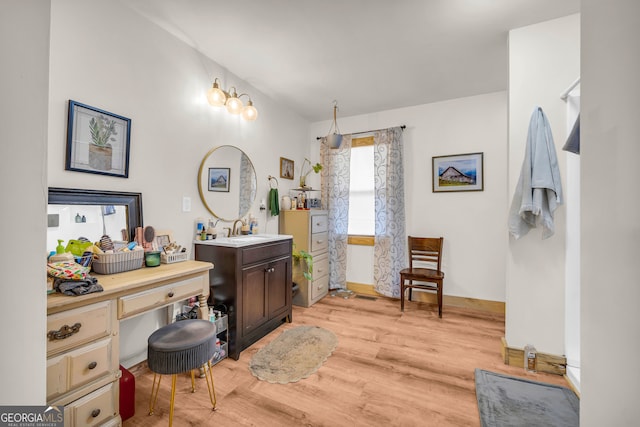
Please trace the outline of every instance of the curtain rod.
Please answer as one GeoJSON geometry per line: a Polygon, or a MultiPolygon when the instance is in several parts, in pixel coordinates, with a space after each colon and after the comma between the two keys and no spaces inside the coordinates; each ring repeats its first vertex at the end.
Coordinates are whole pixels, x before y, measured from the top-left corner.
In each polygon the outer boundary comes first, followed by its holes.
{"type": "Polygon", "coordinates": [[[560,95],[560,97],[561,99],[566,101],[570,92],[579,84],[581,80],[580,76],[560,95]]]}
{"type": "MultiPolygon", "coordinates": [[[[366,131],[356,132],[351,133],[350,135],[354,135],[370,133],[388,129],[390,128],[382,128],[384,129],[379,129],[366,131]]],[[[401,125],[400,127],[403,131],[406,127],[406,125],[401,125]]],[[[318,137],[315,139],[319,140],[323,138],[324,137],[318,137]]]]}

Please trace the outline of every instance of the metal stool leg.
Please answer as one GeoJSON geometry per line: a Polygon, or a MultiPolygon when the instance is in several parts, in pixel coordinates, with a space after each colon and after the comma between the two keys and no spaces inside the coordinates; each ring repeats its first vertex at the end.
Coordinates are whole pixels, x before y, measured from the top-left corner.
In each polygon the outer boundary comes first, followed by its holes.
{"type": "Polygon", "coordinates": [[[171,393],[169,423],[169,427],[172,427],[172,422],[174,413],[175,393],[177,374],[172,374],[172,388],[171,393]]]}
{"type": "Polygon", "coordinates": [[[160,381],[161,383],[162,376],[154,373],[154,377],[152,387],[150,401],[149,411],[149,415],[153,415],[154,411],[154,408],[157,401],[157,397],[160,386],[160,381]],[[156,382],[156,378],[158,378],[157,384],[156,382]]]}
{"type": "Polygon", "coordinates": [[[191,381],[192,389],[192,393],[195,393],[196,390],[195,385],[195,377],[194,370],[192,370],[190,371],[191,381]]]}
{"type": "Polygon", "coordinates": [[[216,398],[212,372],[212,368],[211,361],[208,361],[207,365],[208,367],[209,375],[207,376],[206,377],[209,394],[211,403],[212,403],[212,409],[215,410],[217,401],[216,398]]]}

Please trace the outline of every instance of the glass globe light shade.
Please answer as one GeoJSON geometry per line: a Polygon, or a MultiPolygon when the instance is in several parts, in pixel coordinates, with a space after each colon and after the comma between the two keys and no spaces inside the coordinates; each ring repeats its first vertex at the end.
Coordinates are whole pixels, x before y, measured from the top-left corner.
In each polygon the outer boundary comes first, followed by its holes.
{"type": "Polygon", "coordinates": [[[257,110],[253,105],[251,100],[249,100],[247,106],[244,107],[242,111],[242,118],[245,120],[249,121],[253,121],[257,119],[258,114],[257,110]]]}
{"type": "Polygon", "coordinates": [[[217,82],[214,82],[212,87],[208,90],[207,95],[207,99],[210,105],[218,107],[225,105],[226,97],[225,93],[220,89],[217,82]]]}
{"type": "Polygon", "coordinates": [[[227,111],[232,114],[236,115],[241,113],[243,105],[242,101],[236,96],[235,91],[227,100],[226,105],[227,111]]]}

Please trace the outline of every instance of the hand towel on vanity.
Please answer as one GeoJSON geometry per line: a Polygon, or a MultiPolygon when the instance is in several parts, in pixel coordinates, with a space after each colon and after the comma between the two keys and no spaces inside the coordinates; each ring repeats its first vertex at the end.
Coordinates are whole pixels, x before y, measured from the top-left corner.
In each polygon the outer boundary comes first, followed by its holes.
{"type": "Polygon", "coordinates": [[[537,223],[541,223],[543,227],[542,239],[546,239],[554,234],[554,212],[563,201],[559,167],[550,126],[546,116],[540,107],[536,107],[531,117],[529,126],[524,159],[518,183],[514,195],[509,215],[509,231],[517,239],[527,234],[531,228],[535,228],[537,223]]]}

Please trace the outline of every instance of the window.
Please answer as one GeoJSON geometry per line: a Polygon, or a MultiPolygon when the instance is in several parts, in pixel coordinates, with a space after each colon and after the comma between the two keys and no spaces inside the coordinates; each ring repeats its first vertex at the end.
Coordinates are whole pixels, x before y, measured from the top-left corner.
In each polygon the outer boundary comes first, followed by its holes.
{"type": "MultiPolygon", "coordinates": [[[[357,138],[352,141],[350,168],[349,220],[348,221],[348,234],[351,236],[373,236],[375,233],[375,203],[374,180],[374,156],[373,137],[366,138],[357,138]]],[[[362,244],[362,242],[355,241],[350,238],[350,243],[354,244],[362,244]]]]}

